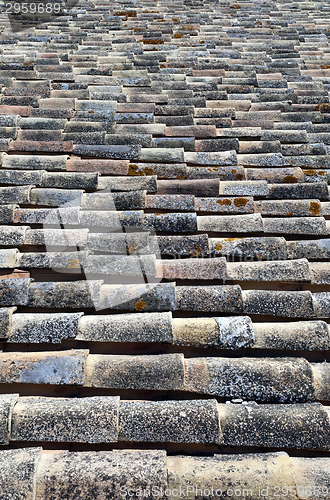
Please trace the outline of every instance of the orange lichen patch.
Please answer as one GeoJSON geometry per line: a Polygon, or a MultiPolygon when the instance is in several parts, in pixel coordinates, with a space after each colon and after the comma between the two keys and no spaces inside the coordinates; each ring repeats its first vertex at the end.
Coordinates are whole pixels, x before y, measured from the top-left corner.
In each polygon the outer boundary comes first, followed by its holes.
{"type": "Polygon", "coordinates": [[[71,269],[76,269],[80,267],[79,261],[76,259],[71,259],[68,264],[68,268],[71,269]]]}
{"type": "Polygon", "coordinates": [[[318,175],[322,176],[326,175],[326,171],[318,171],[314,169],[309,169],[307,170],[303,170],[303,173],[307,176],[311,176],[318,175]]]}
{"type": "Polygon", "coordinates": [[[323,104],[319,104],[316,106],[316,110],[322,112],[330,112],[330,103],[321,103],[323,104]]]}
{"type": "Polygon", "coordinates": [[[154,173],[153,169],[149,167],[145,167],[142,172],[142,170],[141,169],[141,174],[138,173],[139,168],[138,165],[134,164],[131,164],[129,167],[128,171],[128,175],[151,175],[154,173]],[[143,174],[142,173],[143,171],[143,174]]]}
{"type": "Polygon", "coordinates": [[[297,183],[298,181],[297,177],[296,177],[292,175],[288,175],[284,177],[283,180],[284,183],[297,183]]]}
{"type": "Polygon", "coordinates": [[[320,213],[320,205],[316,202],[310,202],[310,207],[309,211],[315,216],[318,216],[320,213]]]}
{"type": "Polygon", "coordinates": [[[173,39],[174,38],[178,39],[183,37],[184,35],[176,33],[176,34],[173,35],[173,39]]]}
{"type": "Polygon", "coordinates": [[[137,169],[138,171],[138,166],[135,164],[130,164],[129,167],[128,171],[128,175],[136,175],[137,169]]]}
{"type": "Polygon", "coordinates": [[[241,174],[236,174],[236,179],[238,180],[242,180],[243,178],[243,174],[239,173],[241,174]]]}
{"type": "Polygon", "coordinates": [[[303,170],[303,173],[308,176],[312,176],[316,175],[316,171],[315,169],[312,169],[308,170],[303,170]]]}
{"type": "Polygon", "coordinates": [[[144,310],[147,305],[147,303],[141,299],[135,304],[135,306],[134,307],[136,311],[140,311],[144,310]]]}
{"type": "Polygon", "coordinates": [[[237,207],[245,206],[249,201],[247,198],[239,197],[234,200],[234,205],[237,207]]]}
{"type": "Polygon", "coordinates": [[[216,201],[217,204],[222,205],[228,206],[232,204],[230,203],[232,203],[230,199],[220,199],[216,201]]]}
{"type": "Polygon", "coordinates": [[[133,243],[127,246],[127,252],[130,254],[137,253],[139,249],[139,245],[137,243],[133,243]]]}
{"type": "Polygon", "coordinates": [[[214,248],[217,250],[221,250],[223,246],[221,245],[223,244],[216,244],[214,248]]]}
{"type": "Polygon", "coordinates": [[[225,241],[231,241],[229,242],[234,241],[241,239],[242,238],[225,238],[225,241]]]}
{"type": "Polygon", "coordinates": [[[175,22],[179,22],[179,18],[172,18],[172,21],[175,22]]]}
{"type": "Polygon", "coordinates": [[[265,260],[265,257],[263,253],[259,253],[261,254],[258,254],[257,258],[259,259],[257,260],[265,260]]]}
{"type": "Polygon", "coordinates": [[[164,44],[164,40],[160,39],[144,39],[143,42],[145,44],[149,44],[153,45],[158,44],[164,44]]]}
{"type": "Polygon", "coordinates": [[[194,252],[192,254],[193,257],[198,257],[202,255],[202,247],[201,249],[200,245],[196,245],[194,252]]]}
{"type": "Polygon", "coordinates": [[[236,169],[232,169],[232,173],[234,174],[238,171],[236,169]]]}
{"type": "Polygon", "coordinates": [[[286,216],[291,217],[293,216],[293,212],[288,212],[287,211],[286,216]]]}
{"type": "Polygon", "coordinates": [[[326,64],[322,64],[321,67],[321,69],[330,69],[330,65],[326,64]]]}
{"type": "Polygon", "coordinates": [[[135,11],[117,11],[113,13],[115,14],[113,15],[118,16],[125,16],[126,18],[131,17],[137,17],[137,12],[135,11]]]}

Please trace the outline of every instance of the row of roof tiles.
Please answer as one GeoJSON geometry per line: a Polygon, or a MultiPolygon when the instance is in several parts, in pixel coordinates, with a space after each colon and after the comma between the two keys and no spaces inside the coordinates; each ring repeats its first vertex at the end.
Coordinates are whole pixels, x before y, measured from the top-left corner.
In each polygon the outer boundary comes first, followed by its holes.
{"type": "MultiPolygon", "coordinates": [[[[21,247],[25,245],[46,246],[49,251],[44,256],[44,266],[51,265],[51,257],[56,247],[62,250],[62,259],[65,251],[73,247],[75,251],[71,251],[72,257],[79,261],[80,257],[77,248],[81,251],[86,248],[91,251],[124,255],[137,254],[142,255],[152,253],[176,257],[205,257],[211,255],[226,256],[229,261],[235,257],[250,260],[277,260],[298,259],[321,260],[328,259],[330,255],[330,240],[326,238],[307,240],[289,240],[282,237],[265,237],[261,236],[253,237],[221,238],[209,237],[207,233],[196,235],[153,235],[147,232],[118,232],[105,233],[91,232],[88,228],[72,229],[32,229],[28,226],[0,226],[0,244],[4,247],[21,247]]],[[[4,248],[1,252],[4,258],[9,254],[4,248]]],[[[60,251],[56,257],[60,257],[60,251]]],[[[27,258],[31,254],[27,253],[27,258]]]]}
{"type": "Polygon", "coordinates": [[[325,499],[328,494],[329,468],[329,459],[325,457],[314,458],[291,457],[286,453],[282,452],[246,454],[233,454],[206,456],[172,456],[161,450],[119,450],[96,452],[72,452],[65,450],[44,450],[40,447],[0,451],[0,483],[6,485],[5,500],[9,500],[10,496],[18,494],[26,500],[42,500],[46,498],[53,500],[67,497],[82,500],[91,496],[98,497],[118,498],[124,496],[151,498],[156,495],[161,500],[177,498],[179,494],[184,494],[188,500],[210,496],[234,495],[243,491],[256,499],[260,492],[269,494],[270,499],[273,493],[291,491],[291,498],[297,500],[319,491],[321,499],[325,499]]]}
{"type": "Polygon", "coordinates": [[[88,350],[77,350],[46,352],[0,352],[0,384],[17,383],[64,385],[74,385],[99,388],[169,391],[185,391],[200,394],[207,394],[224,398],[238,398],[270,402],[289,403],[295,402],[300,403],[319,400],[328,401],[329,364],[325,363],[310,363],[303,358],[222,358],[216,357],[186,358],[181,354],[137,355],[103,355],[89,354],[88,350]]]}
{"type": "MultiPolygon", "coordinates": [[[[78,206],[86,210],[100,210],[105,211],[141,209],[151,209],[226,213],[239,214],[259,213],[272,216],[321,216],[330,214],[330,201],[320,202],[318,198],[329,199],[327,185],[323,183],[303,183],[291,185],[277,184],[269,185],[258,182],[241,182],[239,186],[234,182],[227,181],[220,184],[220,196],[199,197],[188,193],[147,194],[147,190],[137,190],[119,191],[112,193],[108,190],[99,192],[87,193],[80,189],[60,189],[48,187],[36,187],[29,185],[4,187],[0,188],[0,206],[16,202],[22,205],[39,205],[49,207],[59,207],[78,206]],[[254,196],[264,196],[265,191],[270,193],[265,197],[273,199],[254,201],[254,196]]],[[[42,183],[47,184],[47,180],[56,182],[61,176],[47,176],[42,183]]],[[[80,175],[63,178],[64,182],[79,180],[80,175]]],[[[160,190],[166,191],[166,185],[160,190]]],[[[87,179],[83,178],[81,184],[87,179]]],[[[170,184],[168,190],[172,190],[170,184]]]]}
{"type": "MultiPolygon", "coordinates": [[[[156,259],[155,254],[145,255],[94,255],[88,251],[70,252],[35,252],[21,253],[16,249],[0,250],[0,264],[2,268],[11,269],[51,269],[60,272],[87,273],[89,278],[100,276],[107,276],[108,282],[110,278],[138,280],[144,272],[149,281],[154,279],[181,280],[220,280],[224,282],[228,281],[285,282],[308,282],[319,285],[330,284],[330,278],[328,264],[321,262],[310,262],[306,259],[281,260],[269,261],[261,260],[254,262],[227,262],[226,257],[182,259],[156,259]]],[[[12,278],[16,278],[15,270],[12,278]]]]}
{"type": "Polygon", "coordinates": [[[316,235],[325,236],[329,234],[330,222],[320,215],[311,214],[307,217],[303,216],[297,217],[265,217],[261,213],[230,215],[198,215],[194,212],[145,213],[141,210],[122,211],[106,210],[82,210],[78,207],[66,206],[58,208],[21,208],[14,204],[0,205],[0,224],[40,224],[47,225],[63,223],[66,227],[81,225],[88,228],[107,228],[109,232],[125,228],[135,228],[160,232],[185,233],[193,233],[198,231],[216,233],[261,233],[299,235],[316,235]]]}
{"type": "Polygon", "coordinates": [[[29,278],[6,278],[0,280],[0,288],[1,292],[0,301],[0,306],[23,306],[39,308],[62,309],[97,308],[135,312],[188,311],[267,315],[283,317],[312,318],[329,318],[330,292],[322,292],[274,290],[242,290],[239,285],[214,285],[178,286],[173,282],[166,283],[114,284],[103,284],[103,280],[74,281],[64,282],[57,281],[41,282],[34,282],[29,278]]]}
{"type": "Polygon", "coordinates": [[[301,448],[327,450],[330,444],[330,413],[327,408],[318,403],[309,403],[297,405],[259,405],[255,403],[229,404],[218,404],[216,400],[150,401],[121,401],[118,396],[99,396],[83,398],[20,397],[17,393],[9,395],[0,395],[0,444],[5,445],[12,441],[36,441],[101,443],[136,442],[209,443],[225,446],[254,446],[266,448],[301,448]]]}
{"type": "MultiPolygon", "coordinates": [[[[22,35],[5,30],[0,41],[0,117],[1,185],[23,185],[22,207],[2,207],[3,224],[17,224],[0,229],[4,239],[20,238],[21,244],[45,244],[47,233],[52,242],[77,238],[92,250],[108,252],[113,235],[70,229],[52,230],[22,228],[19,224],[45,223],[45,216],[57,223],[60,211],[30,208],[27,203],[51,208],[71,190],[117,190],[116,199],[120,211],[118,228],[137,222],[146,229],[170,233],[157,237],[162,253],[201,256],[200,247],[216,252],[219,257],[237,246],[255,259],[274,258],[280,262],[266,272],[281,274],[285,268],[296,269],[295,289],[301,286],[297,278],[321,272],[319,263],[308,265],[307,261],[283,263],[286,258],[324,259],[327,254],[328,239],[303,239],[327,235],[329,160],[329,35],[326,17],[330,9],[326,3],[242,1],[238,4],[189,1],[159,2],[128,3],[124,1],[110,5],[86,0],[67,15],[28,30],[22,35]],[[186,212],[211,211],[229,196],[233,209],[238,197],[246,197],[256,213],[226,215],[227,203],[217,217],[186,212]],[[232,241],[209,237],[215,232],[235,232],[264,232],[302,237],[299,242],[270,237],[246,238],[232,241]],[[177,214],[150,214],[156,210],[176,210],[177,214]],[[185,234],[198,230],[212,234],[185,234]],[[315,202],[313,217],[307,212],[315,202]]],[[[267,325],[252,323],[247,317],[223,318],[171,318],[171,309],[179,317],[191,311],[324,319],[329,316],[329,294],[304,291],[242,290],[237,286],[177,286],[171,282],[154,285],[105,285],[100,282],[38,283],[8,277],[2,280],[4,306],[28,305],[30,313],[14,313],[12,308],[2,310],[3,331],[13,339],[44,341],[46,333],[58,339],[71,327],[77,341],[108,340],[127,341],[127,336],[183,345],[250,346],[325,347],[329,329],[321,320],[267,325]],[[33,307],[81,310],[95,306],[95,297],[100,295],[106,307],[134,314],[82,316],[78,314],[34,316],[33,307]]],[[[279,446],[327,448],[328,427],[328,410],[305,401],[325,400],[329,384],[327,363],[311,363],[299,358],[183,358],[181,354],[150,356],[96,356],[84,351],[49,353],[2,353],[4,383],[19,382],[92,385],[112,389],[183,390],[226,398],[236,397],[301,405],[218,405],[212,400],[197,402],[197,408],[215,407],[215,413],[198,428],[204,432],[226,420],[232,425],[226,438],[240,446],[275,445],[275,435],[279,446]],[[270,426],[276,421],[276,433],[270,426]]],[[[155,484],[178,486],[203,475],[202,485],[236,484],[233,458],[219,481],[219,462],[228,464],[228,457],[215,458],[167,457],[156,452],[142,458],[142,467],[129,455],[129,468],[112,470],[104,477],[111,456],[96,455],[43,454],[33,449],[17,453],[16,463],[27,463],[31,472],[40,458],[39,472],[24,475],[34,481],[23,485],[31,498],[48,498],[104,496],[118,498],[118,486],[128,480],[142,485],[152,477],[155,484]],[[103,486],[91,493],[89,478],[103,477],[103,486]]],[[[146,439],[156,442],[176,433],[179,444],[185,442],[187,418],[198,419],[197,411],[176,409],[196,402],[131,402],[122,402],[125,427],[133,442],[146,439]]],[[[278,455],[269,458],[239,456],[240,486],[245,465],[254,488],[261,480],[251,472],[264,470],[268,487],[273,477],[276,485],[328,484],[322,464],[278,455]]],[[[116,225],[110,211],[106,213],[104,198],[96,211],[93,197],[80,192],[86,227],[116,225]]],[[[178,276],[202,276],[206,261],[162,261],[168,280],[178,276]]],[[[232,263],[214,259],[215,269],[262,279],[263,263],[232,263]]],[[[44,411],[37,413],[45,438],[53,439],[51,419],[62,400],[45,399],[44,411]]],[[[33,256],[22,248],[20,258],[31,266],[50,259],[44,255],[33,256]]],[[[63,212],[64,226],[78,220],[78,207],[63,212]]],[[[13,474],[3,473],[10,499],[13,474]]],[[[67,409],[82,403],[87,400],[64,400],[67,409]]],[[[191,437],[205,440],[192,429],[191,437]]],[[[32,399],[24,403],[32,411],[32,399]]],[[[14,453],[4,458],[11,464],[14,453]]],[[[297,498],[309,495],[294,491],[297,498]]],[[[17,270],[15,276],[29,276],[17,270]]],[[[202,492],[189,496],[203,498],[202,492]]]]}
{"type": "Polygon", "coordinates": [[[177,318],[173,317],[171,312],[161,312],[102,315],[85,315],[81,313],[16,313],[16,307],[0,309],[1,328],[0,333],[1,340],[9,343],[59,343],[66,339],[74,339],[78,341],[98,342],[131,343],[139,342],[169,344],[184,346],[211,347],[222,349],[239,349],[243,348],[323,351],[328,350],[330,343],[330,332],[327,323],[317,320],[309,321],[271,323],[252,323],[250,316],[177,318]]]}

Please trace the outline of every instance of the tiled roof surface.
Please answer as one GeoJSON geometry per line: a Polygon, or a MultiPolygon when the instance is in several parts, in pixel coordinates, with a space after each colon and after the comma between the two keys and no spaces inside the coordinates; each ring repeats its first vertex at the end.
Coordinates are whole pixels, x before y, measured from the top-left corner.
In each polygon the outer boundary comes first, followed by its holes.
{"type": "Polygon", "coordinates": [[[0,456],[0,500],[120,499],[129,490],[131,498],[160,498],[178,498],[174,492],[183,488],[188,499],[210,498],[205,492],[213,488],[228,498],[287,498],[330,499],[329,457],[330,439],[330,371],[327,358],[330,342],[330,100],[330,5],[327,1],[245,0],[140,0],[82,0],[67,13],[18,33],[12,30],[6,14],[0,16],[0,456]],[[239,494],[243,487],[253,493],[239,494]]]}

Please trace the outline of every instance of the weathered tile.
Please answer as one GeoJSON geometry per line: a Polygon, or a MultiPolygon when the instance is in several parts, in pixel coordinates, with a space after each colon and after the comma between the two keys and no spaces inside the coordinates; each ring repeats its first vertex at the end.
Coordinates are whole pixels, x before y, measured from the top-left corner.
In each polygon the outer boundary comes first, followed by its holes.
{"type": "Polygon", "coordinates": [[[311,366],[304,358],[207,358],[185,358],[185,387],[188,391],[228,398],[240,398],[244,400],[255,400],[275,402],[303,402],[315,400],[315,390],[311,366]]]}
{"type": "Polygon", "coordinates": [[[89,173],[83,172],[45,172],[42,177],[42,180],[40,186],[49,188],[74,189],[94,189],[98,188],[98,173],[96,172],[89,173]]]}
{"type": "Polygon", "coordinates": [[[312,276],[308,261],[307,259],[300,259],[298,260],[278,260],[271,262],[264,261],[254,262],[228,262],[227,266],[228,274],[228,279],[242,281],[254,281],[258,282],[267,281],[293,282],[298,281],[311,281],[312,276]]]}
{"type": "Polygon", "coordinates": [[[184,152],[184,160],[187,164],[206,165],[215,165],[219,166],[224,165],[224,166],[229,165],[236,165],[240,162],[237,161],[236,150],[224,152],[184,152]]]}
{"type": "Polygon", "coordinates": [[[16,187],[0,187],[0,205],[5,205],[13,203],[22,204],[28,204],[30,199],[30,192],[32,186],[22,186],[16,187]]]}
{"type": "Polygon", "coordinates": [[[82,200],[83,190],[71,190],[52,188],[32,188],[30,195],[30,204],[35,205],[54,207],[82,206],[82,200]]]}
{"type": "Polygon", "coordinates": [[[314,316],[314,311],[311,291],[288,291],[266,290],[249,290],[243,292],[244,312],[248,314],[257,314],[284,317],[293,317],[310,318],[314,316]]]}
{"type": "Polygon", "coordinates": [[[31,280],[28,278],[16,278],[12,279],[0,279],[0,306],[27,305],[28,301],[30,282],[31,280]]]}
{"type": "Polygon", "coordinates": [[[173,318],[173,343],[177,345],[190,345],[200,347],[208,346],[229,349],[238,349],[252,346],[254,338],[254,334],[251,321],[249,317],[240,317],[225,317],[203,318],[173,318]]]}
{"type": "Polygon", "coordinates": [[[242,292],[240,286],[236,285],[232,286],[221,286],[215,285],[213,286],[182,286],[176,287],[176,309],[179,311],[192,311],[237,313],[242,312],[242,292]]]}
{"type": "Polygon", "coordinates": [[[42,208],[38,209],[24,208],[16,208],[14,211],[14,217],[12,222],[16,223],[25,224],[41,224],[48,225],[55,224],[59,225],[62,224],[75,225],[79,224],[79,207],[62,206],[59,208],[42,208]]]}
{"type": "Polygon", "coordinates": [[[36,487],[36,500],[42,500],[46,498],[54,500],[71,496],[77,499],[88,498],[92,491],[96,498],[118,498],[125,491],[130,492],[137,497],[141,491],[155,488],[159,491],[166,488],[167,482],[166,459],[166,452],[162,450],[126,450],[78,452],[52,451],[43,454],[40,461],[38,477],[36,487]]]}
{"type": "Polygon", "coordinates": [[[12,323],[12,317],[13,313],[18,309],[15,307],[11,307],[7,308],[0,308],[0,338],[3,339],[7,339],[9,336],[11,331],[12,323]]]}
{"type": "Polygon", "coordinates": [[[152,283],[146,284],[121,285],[103,285],[101,290],[100,305],[103,309],[108,309],[121,310],[129,312],[150,312],[173,311],[175,308],[175,287],[173,283],[152,283]]]}
{"type": "Polygon", "coordinates": [[[145,208],[146,200],[146,191],[142,190],[137,191],[121,192],[110,193],[112,192],[105,192],[85,193],[82,197],[82,209],[91,210],[136,210],[145,208]]]}
{"type": "Polygon", "coordinates": [[[153,442],[199,443],[218,443],[220,439],[220,432],[219,418],[216,400],[191,400],[189,401],[125,401],[120,403],[120,413],[119,422],[120,430],[119,439],[124,441],[153,442]]]}
{"type": "Polygon", "coordinates": [[[3,445],[9,444],[9,441],[11,437],[11,427],[12,415],[14,407],[18,399],[19,394],[4,394],[0,396],[0,444],[3,445]]]}
{"type": "Polygon", "coordinates": [[[221,232],[245,233],[254,232],[263,232],[263,221],[260,214],[253,214],[249,215],[237,215],[215,216],[197,216],[197,223],[198,231],[221,232]]]}
{"type": "Polygon", "coordinates": [[[263,218],[262,222],[265,233],[294,234],[298,235],[302,234],[311,235],[326,235],[326,228],[325,219],[322,217],[312,217],[292,217],[280,218],[282,217],[274,218],[263,218]]]}
{"type": "Polygon", "coordinates": [[[219,192],[219,179],[196,179],[190,180],[176,180],[175,181],[169,180],[157,180],[157,195],[170,194],[180,195],[181,194],[188,194],[196,196],[218,196],[219,192]]]}
{"type": "Polygon", "coordinates": [[[24,244],[31,245],[45,245],[49,248],[54,247],[72,247],[80,249],[86,247],[87,241],[88,229],[79,228],[81,229],[28,229],[25,234],[24,244]]]}
{"type": "MultiPolygon", "coordinates": [[[[244,484],[244,490],[254,495],[256,484],[258,484],[257,495],[259,491],[265,492],[277,488],[296,488],[295,471],[290,457],[285,452],[269,453],[263,452],[259,453],[219,454],[211,456],[184,456],[172,455],[167,457],[168,479],[168,490],[188,491],[187,498],[193,500],[195,494],[193,484],[198,485],[198,489],[202,488],[208,492],[225,491],[238,491],[242,489],[244,484]]],[[[322,475],[327,464],[322,464],[317,471],[322,475]]],[[[306,481],[308,481],[310,470],[306,465],[306,481]]],[[[319,481],[315,479],[315,484],[319,485],[319,481]]],[[[174,494],[168,498],[175,499],[174,494]]],[[[268,496],[273,500],[277,497],[268,496]]]]}
{"type": "Polygon", "coordinates": [[[221,255],[231,257],[236,257],[244,261],[244,259],[255,260],[285,260],[287,257],[287,241],[282,237],[256,237],[244,238],[209,238],[210,253],[217,255],[221,255]]]}
{"type": "Polygon", "coordinates": [[[156,261],[154,255],[89,255],[87,261],[84,267],[84,272],[90,275],[117,276],[133,280],[137,278],[146,279],[150,280],[156,276],[156,261]]]}
{"type": "Polygon", "coordinates": [[[161,267],[163,278],[170,279],[180,279],[203,280],[221,279],[225,280],[227,276],[226,259],[221,257],[219,258],[214,258],[210,259],[206,258],[200,258],[176,260],[177,259],[166,260],[164,259],[158,262],[161,267]]]}
{"type": "Polygon", "coordinates": [[[100,177],[98,187],[100,189],[109,189],[112,191],[128,191],[145,190],[149,193],[157,192],[156,176],[134,177],[121,177],[100,177]]]}
{"type": "Polygon", "coordinates": [[[297,258],[304,258],[321,260],[326,259],[330,257],[330,239],[323,239],[309,240],[291,241],[287,241],[288,258],[292,259],[297,258]]]}
{"type": "Polygon", "coordinates": [[[14,498],[20,500],[35,500],[35,487],[37,475],[37,469],[42,449],[39,447],[29,447],[29,448],[5,450],[0,450],[1,478],[1,483],[5,488],[2,493],[3,499],[6,500],[10,500],[14,498]]]}
{"type": "Polygon", "coordinates": [[[11,343],[61,343],[63,339],[75,338],[78,333],[78,322],[83,313],[57,313],[53,314],[49,313],[19,313],[13,315],[11,322],[10,334],[8,340],[11,343]]]}
{"type": "Polygon", "coordinates": [[[292,183],[285,184],[273,184],[269,186],[269,198],[278,199],[312,199],[310,200],[319,199],[328,199],[328,191],[326,182],[318,182],[312,183],[296,182],[292,183]]]}
{"type": "Polygon", "coordinates": [[[59,308],[73,309],[82,308],[95,308],[99,302],[102,281],[92,280],[88,281],[56,282],[35,282],[30,285],[28,301],[26,303],[28,307],[59,308]]]}
{"type": "Polygon", "coordinates": [[[327,325],[324,321],[301,321],[297,322],[290,322],[286,323],[280,322],[267,323],[269,322],[254,323],[253,327],[255,338],[254,347],[258,349],[271,349],[294,350],[305,350],[309,351],[328,350],[330,343],[330,332],[327,325]]]}
{"type": "Polygon", "coordinates": [[[313,199],[315,200],[271,200],[255,201],[255,211],[264,215],[274,215],[291,217],[294,216],[312,216],[323,215],[321,211],[321,204],[319,200],[313,199]]]}
{"type": "Polygon", "coordinates": [[[67,164],[67,171],[86,172],[98,172],[105,175],[128,175],[129,160],[113,160],[109,159],[105,160],[91,159],[82,159],[74,157],[71,157],[67,164]]]}
{"type": "Polygon", "coordinates": [[[230,213],[234,214],[239,213],[254,213],[254,203],[252,197],[223,197],[213,198],[210,197],[206,198],[195,198],[195,206],[197,211],[208,212],[215,212],[230,213]]]}
{"type": "Polygon", "coordinates": [[[118,441],[118,423],[119,397],[103,396],[96,397],[76,398],[20,397],[13,410],[10,436],[12,441],[42,441],[96,443],[109,443],[118,441]]]}
{"type": "Polygon", "coordinates": [[[11,224],[16,221],[14,220],[15,215],[16,205],[0,205],[0,223],[3,224],[11,224]]]}
{"type": "Polygon", "coordinates": [[[313,304],[315,315],[319,318],[323,318],[328,319],[330,316],[330,293],[328,292],[321,292],[317,293],[314,293],[312,299],[313,297],[313,304]]]}
{"type": "Polygon", "coordinates": [[[172,343],[172,316],[171,312],[166,312],[156,313],[152,312],[141,314],[137,313],[129,314],[103,315],[96,316],[90,315],[83,316],[79,321],[79,330],[75,340],[98,342],[147,342],[172,343]]]}
{"type": "Polygon", "coordinates": [[[84,375],[85,363],[88,351],[80,350],[70,350],[72,351],[43,352],[39,353],[29,352],[0,353],[0,381],[2,384],[15,383],[40,384],[67,385],[82,385],[84,380],[84,375]]]}
{"type": "Polygon", "coordinates": [[[164,232],[181,233],[191,233],[197,231],[197,218],[195,213],[181,213],[145,213],[142,218],[142,227],[148,230],[164,232]]]}
{"type": "Polygon", "coordinates": [[[159,195],[147,195],[146,200],[146,208],[162,209],[167,210],[184,210],[195,211],[194,195],[190,195],[178,194],[159,195]]]}
{"type": "Polygon", "coordinates": [[[243,181],[238,182],[232,181],[220,181],[219,188],[219,195],[224,196],[267,196],[269,193],[269,189],[268,185],[266,181],[243,181]]]}
{"type": "Polygon", "coordinates": [[[2,164],[3,168],[15,169],[30,170],[43,170],[66,171],[67,155],[46,156],[44,155],[14,155],[4,155],[2,164]]]}
{"type": "Polygon", "coordinates": [[[171,390],[182,390],[184,377],[184,364],[183,355],[179,354],[164,354],[160,355],[137,355],[133,356],[125,355],[89,355],[87,359],[84,385],[88,387],[101,387],[122,389],[171,390]]]}
{"type": "Polygon", "coordinates": [[[330,421],[326,411],[319,403],[308,403],[297,405],[259,405],[251,403],[235,405],[226,405],[224,412],[224,417],[221,421],[221,427],[223,431],[223,443],[230,446],[264,446],[269,447],[324,450],[329,448],[329,441],[330,421]]]}
{"type": "Polygon", "coordinates": [[[160,253],[167,256],[172,256],[175,258],[188,256],[195,257],[207,256],[209,252],[208,242],[208,238],[207,234],[202,234],[198,235],[186,235],[182,236],[162,235],[157,235],[157,243],[159,247],[160,253]]]}

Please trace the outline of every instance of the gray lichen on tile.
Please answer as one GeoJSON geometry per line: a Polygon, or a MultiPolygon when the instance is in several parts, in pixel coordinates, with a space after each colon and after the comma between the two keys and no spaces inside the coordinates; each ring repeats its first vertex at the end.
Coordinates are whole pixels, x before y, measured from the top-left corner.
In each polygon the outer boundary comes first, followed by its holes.
{"type": "Polygon", "coordinates": [[[219,418],[216,400],[191,400],[187,401],[148,401],[132,402],[128,401],[120,403],[120,440],[125,441],[158,442],[195,443],[218,443],[220,439],[220,431],[219,418]]]}
{"type": "Polygon", "coordinates": [[[141,355],[128,356],[122,355],[90,355],[87,360],[86,371],[85,386],[90,387],[100,387],[133,389],[162,390],[179,390],[183,388],[184,374],[183,355],[179,354],[164,354],[162,355],[149,355],[145,356],[141,355]]]}
{"type": "Polygon", "coordinates": [[[13,411],[11,429],[11,441],[44,441],[94,443],[110,443],[118,441],[118,421],[119,397],[103,396],[82,398],[67,398],[23,397],[19,399],[13,411]],[[30,425],[33,420],[33,426],[30,425]]]}

